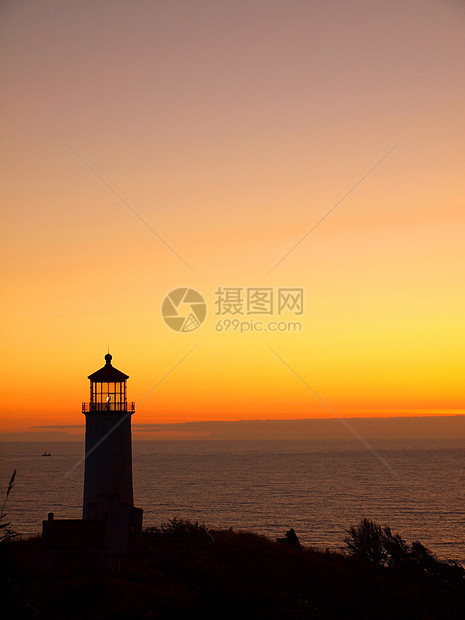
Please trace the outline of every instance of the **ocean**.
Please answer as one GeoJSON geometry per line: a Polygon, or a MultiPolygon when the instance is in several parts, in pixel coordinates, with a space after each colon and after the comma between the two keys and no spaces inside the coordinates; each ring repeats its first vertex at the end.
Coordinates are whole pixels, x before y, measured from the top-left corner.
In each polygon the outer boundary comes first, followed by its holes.
{"type": "MultiPolygon", "coordinates": [[[[144,526],[157,526],[175,516],[200,522],[211,528],[246,530],[277,538],[293,527],[304,545],[324,549],[341,549],[344,545],[345,530],[365,517],[389,526],[409,542],[419,540],[441,558],[465,562],[465,448],[460,440],[395,440],[370,442],[396,475],[356,440],[319,440],[213,441],[135,441],[133,446],[134,503],[144,509],[144,526]]],[[[81,518],[83,475],[83,442],[12,442],[1,444],[0,493],[4,495],[14,468],[18,473],[5,510],[11,528],[24,535],[38,534],[48,512],[54,512],[57,518],[81,518]],[[48,457],[41,456],[44,449],[52,454],[48,457]]]]}

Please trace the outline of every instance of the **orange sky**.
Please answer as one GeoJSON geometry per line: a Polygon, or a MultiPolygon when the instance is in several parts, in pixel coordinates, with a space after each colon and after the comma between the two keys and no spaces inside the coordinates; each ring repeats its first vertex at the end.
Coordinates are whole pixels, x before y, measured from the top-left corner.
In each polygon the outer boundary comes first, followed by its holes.
{"type": "Polygon", "coordinates": [[[454,0],[304,1],[158,2],[66,3],[46,0],[2,6],[2,153],[2,426],[5,431],[23,431],[34,425],[82,424],[81,402],[88,397],[87,375],[101,367],[109,344],[115,366],[130,375],[129,398],[138,402],[198,343],[197,347],[138,405],[137,422],[332,417],[308,386],[341,415],[353,416],[464,413],[465,207],[465,92],[463,87],[465,7],[454,0]],[[301,333],[216,334],[215,291],[219,287],[303,287],[305,302],[301,333]],[[159,310],[166,293],[184,285],[202,292],[208,307],[207,321],[193,333],[179,335],[164,324],[159,310]],[[267,278],[265,274],[354,186],[398,143],[397,147],[267,278]],[[194,275],[132,211],[130,207],[200,275],[194,275]]]}

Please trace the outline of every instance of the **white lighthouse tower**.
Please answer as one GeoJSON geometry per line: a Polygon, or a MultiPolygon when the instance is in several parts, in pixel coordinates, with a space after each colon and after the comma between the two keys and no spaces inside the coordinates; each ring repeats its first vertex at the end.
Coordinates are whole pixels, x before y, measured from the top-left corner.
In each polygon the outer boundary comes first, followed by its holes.
{"type": "Polygon", "coordinates": [[[106,547],[108,552],[118,554],[125,553],[136,545],[142,530],[142,509],[134,507],[132,472],[132,456],[131,417],[136,409],[134,403],[127,403],[127,375],[113,367],[111,363],[112,357],[109,353],[105,355],[106,365],[89,376],[90,384],[90,401],[83,404],[82,411],[86,417],[84,493],[83,506],[83,519],[104,521],[106,525],[106,547]]]}

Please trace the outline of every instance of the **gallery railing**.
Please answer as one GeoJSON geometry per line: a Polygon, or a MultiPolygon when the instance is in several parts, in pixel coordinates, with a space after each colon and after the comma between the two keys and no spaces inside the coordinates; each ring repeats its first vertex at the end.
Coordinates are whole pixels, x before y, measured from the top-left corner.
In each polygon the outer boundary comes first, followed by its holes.
{"type": "Polygon", "coordinates": [[[110,402],[96,403],[82,402],[82,413],[93,412],[100,412],[117,411],[134,413],[135,409],[135,402],[128,403],[110,402]]]}

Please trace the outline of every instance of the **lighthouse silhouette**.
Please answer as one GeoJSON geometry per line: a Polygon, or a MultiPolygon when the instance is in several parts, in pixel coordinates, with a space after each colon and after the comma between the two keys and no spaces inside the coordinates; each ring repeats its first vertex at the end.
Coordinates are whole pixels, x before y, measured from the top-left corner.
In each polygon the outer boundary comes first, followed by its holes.
{"type": "Polygon", "coordinates": [[[105,357],[105,366],[88,376],[90,383],[90,399],[88,403],[83,403],[82,410],[86,418],[84,490],[83,505],[83,520],[104,521],[106,534],[106,548],[109,553],[124,554],[138,545],[142,530],[142,509],[134,506],[133,493],[131,419],[135,411],[135,404],[127,402],[127,375],[112,366],[112,356],[108,353],[105,357]]]}

